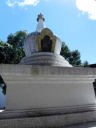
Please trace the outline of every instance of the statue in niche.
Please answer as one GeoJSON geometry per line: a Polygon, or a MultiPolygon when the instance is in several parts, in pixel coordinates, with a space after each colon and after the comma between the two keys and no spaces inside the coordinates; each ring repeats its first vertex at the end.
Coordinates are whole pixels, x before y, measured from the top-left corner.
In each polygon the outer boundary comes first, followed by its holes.
{"type": "Polygon", "coordinates": [[[44,52],[51,52],[52,48],[52,41],[49,36],[45,35],[47,36],[43,36],[45,37],[41,40],[41,51],[44,52]]]}

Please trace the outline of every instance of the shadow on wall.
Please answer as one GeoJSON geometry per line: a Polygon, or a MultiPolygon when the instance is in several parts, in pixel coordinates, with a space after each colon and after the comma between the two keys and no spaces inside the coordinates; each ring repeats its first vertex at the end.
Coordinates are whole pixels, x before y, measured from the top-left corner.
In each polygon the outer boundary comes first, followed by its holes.
{"type": "Polygon", "coordinates": [[[93,83],[93,84],[95,95],[96,97],[96,78],[93,83]]]}
{"type": "Polygon", "coordinates": [[[6,89],[7,87],[1,75],[0,76],[0,111],[1,113],[4,109],[5,111],[6,99],[6,89]]]}

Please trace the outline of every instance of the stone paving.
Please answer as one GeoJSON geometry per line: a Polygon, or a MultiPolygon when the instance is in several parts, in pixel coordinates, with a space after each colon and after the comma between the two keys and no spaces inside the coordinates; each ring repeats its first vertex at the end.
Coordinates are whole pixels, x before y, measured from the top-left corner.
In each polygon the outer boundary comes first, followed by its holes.
{"type": "Polygon", "coordinates": [[[93,123],[86,123],[77,125],[65,127],[68,128],[96,128],[96,122],[91,122],[93,123]]]}

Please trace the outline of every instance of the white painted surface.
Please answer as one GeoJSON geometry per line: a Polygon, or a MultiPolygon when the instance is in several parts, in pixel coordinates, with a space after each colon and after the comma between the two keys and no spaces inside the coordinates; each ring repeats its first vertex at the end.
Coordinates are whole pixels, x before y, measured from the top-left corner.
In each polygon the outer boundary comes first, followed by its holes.
{"type": "Polygon", "coordinates": [[[56,42],[54,53],[58,54],[59,55],[60,55],[62,44],[61,40],[57,37],[56,42]]]}
{"type": "Polygon", "coordinates": [[[41,32],[46,26],[43,20],[44,19],[39,19],[36,30],[37,32],[41,32]]]}
{"type": "Polygon", "coordinates": [[[24,43],[24,47],[25,55],[27,56],[31,56],[33,52],[34,53],[38,51],[38,43],[36,39],[37,39],[37,37],[36,32],[35,32],[31,34],[25,39],[24,43]]]}
{"type": "Polygon", "coordinates": [[[19,79],[17,78],[14,80],[7,82],[7,109],[18,109],[37,108],[56,107],[72,106],[79,105],[93,104],[96,102],[93,88],[92,84],[90,82],[86,82],[86,79],[84,83],[78,80],[77,82],[71,81],[63,81],[63,78],[59,80],[58,77],[60,76],[56,77],[53,81],[52,78],[52,76],[50,76],[51,78],[49,79],[43,76],[41,79],[37,77],[29,78],[26,79],[25,76],[21,81],[19,75],[19,79]]]}
{"type": "Polygon", "coordinates": [[[31,56],[22,58],[20,64],[21,64],[25,65],[23,64],[28,65],[48,65],[52,66],[67,67],[72,67],[71,63],[70,65],[68,61],[64,59],[64,57],[55,53],[54,55],[54,53],[46,52],[36,52],[38,53],[33,53],[31,56]]]}
{"type": "Polygon", "coordinates": [[[12,65],[12,67],[7,65],[6,67],[6,64],[4,68],[3,64],[0,69],[2,75],[7,85],[7,104],[6,109],[21,109],[38,108],[42,108],[61,107],[82,105],[95,104],[96,104],[96,100],[93,87],[93,82],[96,77],[95,70],[80,68],[68,68],[58,67],[34,66],[12,65]]]}

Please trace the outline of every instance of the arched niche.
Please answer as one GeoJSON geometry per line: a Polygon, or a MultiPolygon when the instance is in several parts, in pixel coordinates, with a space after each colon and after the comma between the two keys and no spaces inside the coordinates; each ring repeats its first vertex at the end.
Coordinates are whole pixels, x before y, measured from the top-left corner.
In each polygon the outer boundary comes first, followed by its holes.
{"type": "Polygon", "coordinates": [[[51,30],[47,28],[46,28],[42,30],[41,33],[40,32],[37,38],[38,46],[38,51],[41,52],[54,52],[56,43],[56,36],[54,36],[51,30]]]}
{"type": "Polygon", "coordinates": [[[45,37],[41,40],[41,52],[51,52],[52,50],[52,41],[49,36],[45,35],[47,36],[43,36],[45,37]]]}

